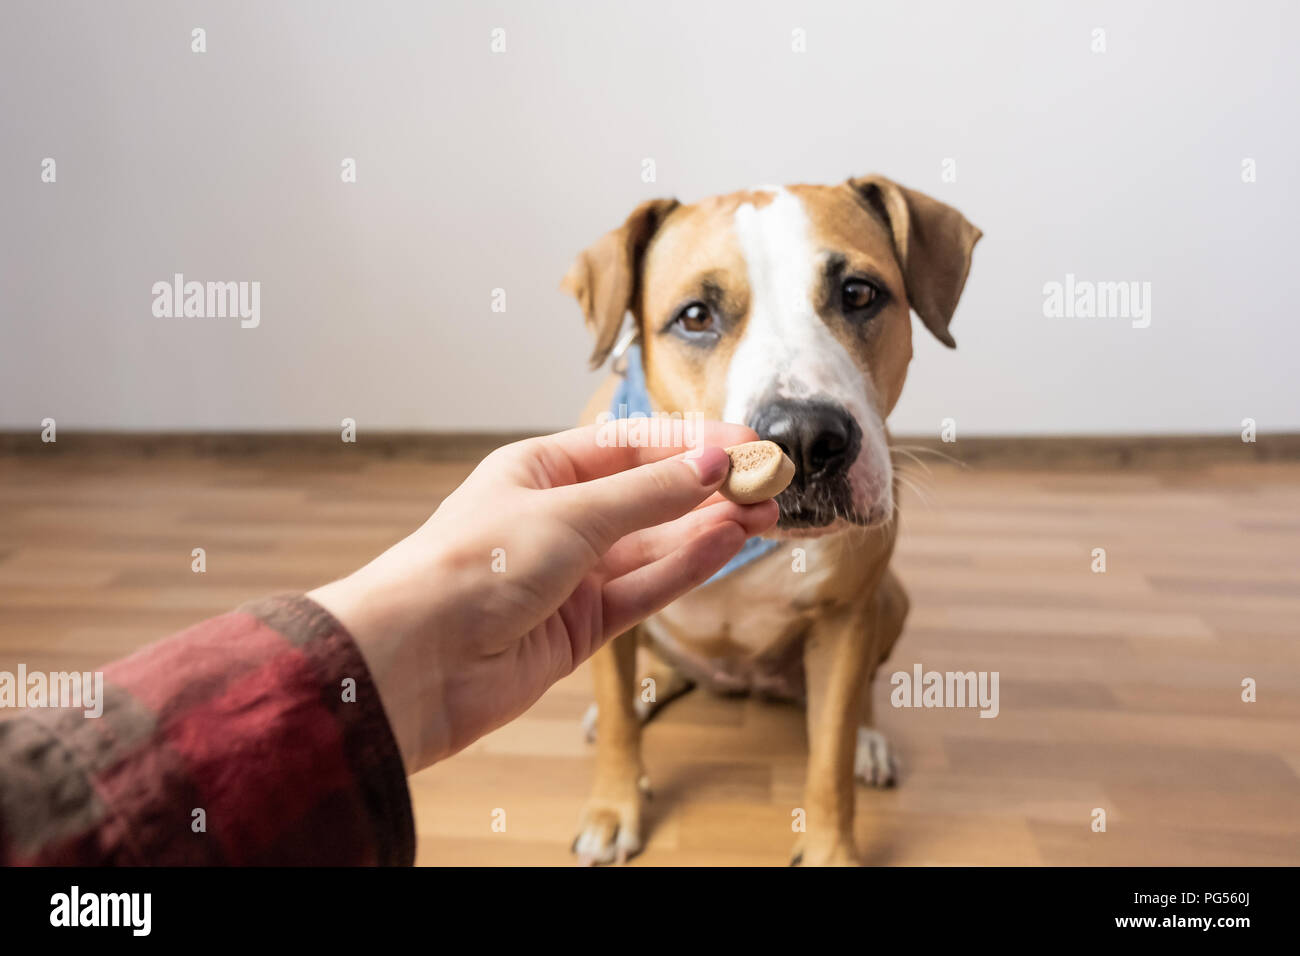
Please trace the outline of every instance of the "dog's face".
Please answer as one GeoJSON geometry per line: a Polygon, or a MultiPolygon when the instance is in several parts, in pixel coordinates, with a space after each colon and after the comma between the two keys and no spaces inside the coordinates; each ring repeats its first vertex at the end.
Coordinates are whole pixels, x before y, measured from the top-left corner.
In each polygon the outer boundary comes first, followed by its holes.
{"type": "Polygon", "coordinates": [[[779,497],[781,533],[808,536],[885,522],[893,514],[892,471],[884,424],[901,394],[912,352],[910,310],[914,308],[939,339],[953,345],[947,330],[980,232],[952,208],[875,176],[832,186],[771,187],[716,197],[685,207],[667,199],[644,203],[623,225],[580,256],[565,284],[579,299],[598,338],[593,363],[604,361],[629,310],[638,326],[648,387],[657,409],[746,424],[783,448],[796,465],[795,479],[779,497]]]}

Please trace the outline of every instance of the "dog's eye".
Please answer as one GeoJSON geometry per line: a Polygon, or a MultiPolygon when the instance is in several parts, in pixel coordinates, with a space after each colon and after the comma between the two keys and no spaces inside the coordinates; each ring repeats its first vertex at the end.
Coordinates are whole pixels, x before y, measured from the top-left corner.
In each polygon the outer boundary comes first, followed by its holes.
{"type": "Polygon", "coordinates": [[[711,312],[705,304],[697,301],[689,303],[680,310],[674,320],[675,324],[686,333],[697,335],[713,331],[714,325],[714,320],[711,312]]]}
{"type": "Polygon", "coordinates": [[[866,309],[873,305],[879,297],[879,291],[875,285],[862,279],[851,278],[844,281],[841,288],[842,303],[845,311],[854,312],[866,309]]]}

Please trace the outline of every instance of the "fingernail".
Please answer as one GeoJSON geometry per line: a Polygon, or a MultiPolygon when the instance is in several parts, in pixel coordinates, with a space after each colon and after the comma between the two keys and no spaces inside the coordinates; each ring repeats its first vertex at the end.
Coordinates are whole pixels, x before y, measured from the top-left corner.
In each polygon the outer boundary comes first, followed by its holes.
{"type": "Polygon", "coordinates": [[[683,458],[694,470],[700,483],[707,486],[719,483],[726,475],[730,467],[730,459],[722,448],[714,446],[707,446],[694,449],[686,453],[683,458]]]}

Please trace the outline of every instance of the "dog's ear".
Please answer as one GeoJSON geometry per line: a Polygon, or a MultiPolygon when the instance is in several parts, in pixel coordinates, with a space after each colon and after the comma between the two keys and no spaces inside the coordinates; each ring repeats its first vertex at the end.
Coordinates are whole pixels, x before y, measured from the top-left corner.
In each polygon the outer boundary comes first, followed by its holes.
{"type": "Polygon", "coordinates": [[[655,199],[640,203],[619,229],[611,231],[578,256],[560,286],[577,299],[584,313],[586,324],[596,337],[590,360],[591,368],[597,368],[604,363],[615,344],[626,312],[638,306],[642,258],[651,239],[669,213],[679,205],[676,199],[655,199]]]}
{"type": "Polygon", "coordinates": [[[957,210],[922,193],[904,187],[884,177],[872,175],[849,180],[849,185],[889,224],[897,257],[901,266],[911,306],[929,329],[942,343],[954,349],[956,344],[949,331],[949,325],[966,281],[975,244],[983,234],[957,210]]]}

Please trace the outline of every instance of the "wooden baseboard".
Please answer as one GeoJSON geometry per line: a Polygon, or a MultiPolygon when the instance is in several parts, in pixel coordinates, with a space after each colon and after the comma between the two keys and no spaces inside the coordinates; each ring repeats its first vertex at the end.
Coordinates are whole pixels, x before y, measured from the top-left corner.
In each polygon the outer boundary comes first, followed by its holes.
{"type": "MultiPolygon", "coordinates": [[[[60,431],[56,443],[42,443],[39,431],[0,431],[0,456],[32,456],[67,455],[145,457],[307,457],[368,456],[432,461],[477,460],[498,446],[527,437],[534,433],[365,432],[353,443],[344,443],[337,432],[144,433],[140,432],[60,431]]],[[[1286,461],[1300,460],[1300,433],[1262,434],[1255,443],[1243,443],[1237,434],[1217,436],[992,436],[965,438],[949,444],[928,436],[893,435],[893,444],[918,453],[926,462],[952,460],[963,464],[1015,468],[1103,467],[1177,467],[1223,463],[1286,461]]]]}
{"type": "Polygon", "coordinates": [[[1300,460],[1300,432],[1260,435],[1255,442],[1247,443],[1236,433],[1230,435],[1182,436],[996,436],[966,438],[950,444],[931,437],[893,436],[892,445],[910,449],[920,448],[919,455],[925,461],[953,458],[962,464],[1012,468],[1168,468],[1233,463],[1300,460]]]}
{"type": "Polygon", "coordinates": [[[480,459],[498,446],[528,437],[536,433],[480,432],[461,433],[439,432],[363,432],[353,444],[342,441],[339,432],[125,432],[60,430],[55,443],[43,443],[39,433],[0,431],[0,456],[67,454],[104,456],[155,457],[303,457],[368,456],[439,461],[480,459]]]}

